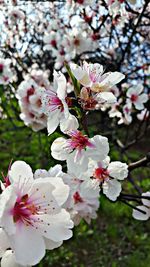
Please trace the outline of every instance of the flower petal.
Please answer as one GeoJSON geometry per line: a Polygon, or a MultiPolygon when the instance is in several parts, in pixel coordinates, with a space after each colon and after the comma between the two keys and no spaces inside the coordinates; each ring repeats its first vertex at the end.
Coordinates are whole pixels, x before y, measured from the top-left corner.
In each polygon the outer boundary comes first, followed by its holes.
{"type": "Polygon", "coordinates": [[[68,132],[66,131],[77,130],[79,126],[79,124],[77,118],[73,115],[69,113],[69,114],[68,118],[63,117],[60,122],[60,130],[64,133],[68,132]]]}
{"type": "Polygon", "coordinates": [[[116,201],[117,197],[120,195],[121,189],[121,185],[119,181],[118,183],[118,181],[114,179],[115,180],[110,180],[106,182],[104,182],[103,187],[103,192],[110,200],[115,201],[116,201]]]}
{"type": "Polygon", "coordinates": [[[60,110],[56,109],[58,110],[53,111],[49,117],[48,115],[47,125],[48,135],[52,134],[56,129],[58,127],[60,120],[60,110]]]}
{"type": "Polygon", "coordinates": [[[45,246],[44,239],[38,233],[35,229],[31,227],[27,227],[23,226],[24,227],[17,228],[17,233],[14,235],[10,237],[11,245],[14,251],[14,253],[17,263],[24,265],[33,265],[38,264],[45,254],[45,246]]]}
{"type": "Polygon", "coordinates": [[[124,163],[117,161],[113,161],[115,162],[111,162],[108,167],[108,171],[110,176],[119,180],[123,180],[127,177],[128,173],[128,165],[125,163],[124,163]]]}
{"type": "Polygon", "coordinates": [[[54,159],[61,160],[66,160],[68,156],[68,154],[63,148],[63,147],[66,143],[66,139],[61,137],[60,137],[56,139],[55,139],[53,143],[52,142],[51,150],[51,154],[54,159]]]}
{"type": "Polygon", "coordinates": [[[145,221],[143,220],[148,220],[150,216],[150,210],[144,206],[137,206],[137,208],[145,212],[145,214],[137,210],[133,209],[133,213],[132,214],[133,218],[136,218],[134,219],[145,221]]]}
{"type": "Polygon", "coordinates": [[[7,249],[11,246],[10,245],[8,238],[6,234],[2,228],[0,228],[0,257],[2,257],[6,250],[7,249]]]}
{"type": "Polygon", "coordinates": [[[28,266],[26,265],[21,265],[17,263],[16,264],[16,260],[14,254],[12,250],[7,250],[2,258],[1,263],[1,267],[29,267],[29,264],[28,266]]]}
{"type": "Polygon", "coordinates": [[[27,180],[29,181],[29,180],[33,181],[33,175],[31,167],[26,163],[23,161],[15,161],[12,165],[10,170],[9,171],[9,177],[11,182],[20,183],[22,179],[23,180],[27,180]]]}
{"type": "MultiPolygon", "coordinates": [[[[142,202],[145,206],[150,207],[150,198],[149,200],[144,198],[142,198],[142,202]]],[[[142,193],[142,196],[146,197],[150,197],[150,192],[144,192],[146,193],[142,193]]]]}
{"type": "Polygon", "coordinates": [[[45,243],[46,247],[46,249],[51,250],[55,249],[56,248],[61,246],[63,242],[64,241],[56,242],[46,238],[44,238],[45,243]]]}

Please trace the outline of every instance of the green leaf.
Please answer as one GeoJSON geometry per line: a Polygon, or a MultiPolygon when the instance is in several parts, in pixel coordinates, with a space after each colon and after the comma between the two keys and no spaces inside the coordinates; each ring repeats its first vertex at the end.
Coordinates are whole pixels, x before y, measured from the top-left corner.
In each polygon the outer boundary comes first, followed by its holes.
{"type": "Polygon", "coordinates": [[[74,88],[75,96],[78,97],[80,93],[80,84],[73,74],[68,64],[65,63],[65,66],[67,70],[68,74],[70,77],[72,81],[74,88]]]}

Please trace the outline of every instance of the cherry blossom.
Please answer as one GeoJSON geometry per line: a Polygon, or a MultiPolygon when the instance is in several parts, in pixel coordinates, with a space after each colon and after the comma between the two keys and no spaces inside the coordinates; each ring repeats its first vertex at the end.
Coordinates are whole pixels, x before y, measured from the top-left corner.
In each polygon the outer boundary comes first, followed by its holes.
{"type": "Polygon", "coordinates": [[[110,158],[108,156],[105,160],[96,162],[97,161],[89,161],[88,169],[86,173],[88,177],[89,176],[92,177],[98,181],[103,190],[103,192],[110,200],[115,201],[120,194],[121,190],[121,185],[120,181],[124,180],[127,177],[128,173],[128,167],[126,163],[123,163],[119,161],[110,162],[110,158]]]}
{"type": "Polygon", "coordinates": [[[148,101],[148,95],[145,93],[143,93],[144,88],[143,87],[140,83],[139,85],[136,85],[129,88],[127,92],[127,98],[128,96],[127,102],[132,104],[133,105],[134,105],[137,110],[141,110],[144,109],[144,105],[142,105],[148,101]]]}
{"type": "Polygon", "coordinates": [[[122,124],[123,123],[128,125],[129,124],[132,122],[132,113],[131,115],[132,110],[132,106],[130,102],[126,103],[123,107],[123,114],[121,115],[123,115],[118,122],[118,124],[122,124]]]}
{"type": "Polygon", "coordinates": [[[81,132],[77,130],[72,130],[74,131],[69,131],[68,134],[70,138],[68,139],[61,137],[58,138],[53,141],[51,148],[51,154],[55,159],[60,160],[66,160],[68,168],[72,169],[72,171],[77,168],[79,172],[85,170],[87,166],[89,158],[96,159],[100,158],[99,159],[103,160],[107,155],[109,151],[109,147],[108,140],[107,138],[100,135],[96,135],[92,138],[89,138],[81,132]]]}
{"type": "Polygon", "coordinates": [[[41,94],[41,92],[46,90],[45,87],[39,86],[37,82],[34,79],[28,77],[28,78],[23,81],[19,86],[17,91],[16,96],[18,100],[21,111],[20,117],[24,122],[26,126],[30,126],[34,131],[38,131],[46,127],[47,119],[42,109],[41,94]]]}
{"type": "Polygon", "coordinates": [[[57,73],[55,70],[54,75],[54,82],[53,89],[43,92],[41,98],[42,104],[42,108],[43,112],[47,115],[47,124],[48,134],[50,134],[54,132],[60,123],[60,128],[62,132],[65,132],[69,130],[77,129],[79,126],[78,122],[75,116],[70,113],[69,111],[67,101],[69,104],[69,98],[67,98],[67,84],[65,76],[61,73],[57,73]]]}
{"type": "Polygon", "coordinates": [[[118,83],[125,77],[122,73],[118,72],[110,72],[103,74],[104,70],[103,71],[103,66],[97,63],[91,64],[93,63],[88,64],[88,63],[84,61],[82,67],[79,66],[75,64],[72,64],[71,67],[72,72],[75,77],[84,87],[89,88],[93,92],[99,93],[97,96],[101,101],[111,103],[115,103],[116,99],[115,95],[111,92],[111,88],[118,83]]]}
{"type": "Polygon", "coordinates": [[[81,219],[84,219],[87,223],[91,223],[91,219],[95,219],[97,216],[96,212],[98,209],[100,204],[99,201],[99,195],[100,189],[98,185],[91,180],[90,179],[85,181],[80,180],[76,179],[75,182],[75,187],[73,182],[73,184],[69,183],[70,189],[70,194],[68,199],[64,205],[66,209],[70,212],[71,217],[76,225],[80,224],[81,219]]]}
{"type": "MultiPolygon", "coordinates": [[[[42,177],[44,178],[50,176],[55,176],[53,179],[55,184],[56,182],[57,184],[57,176],[62,177],[64,183],[69,186],[70,189],[68,198],[67,199],[63,206],[70,214],[72,219],[77,226],[80,222],[82,218],[83,219],[88,223],[90,223],[91,219],[95,219],[97,217],[96,212],[99,206],[99,195],[100,189],[98,183],[95,183],[94,179],[93,182],[86,174],[86,180],[82,171],[79,176],[76,171],[75,173],[69,171],[66,173],[62,171],[62,166],[60,165],[56,165],[53,167],[51,167],[49,171],[43,170],[36,170],[35,175],[37,177],[42,177]]],[[[64,190],[63,187],[62,190],[64,190]]]]}
{"type": "Polygon", "coordinates": [[[13,73],[10,67],[11,61],[10,59],[6,58],[7,59],[0,58],[0,84],[6,85],[10,83],[11,82],[12,82],[14,74],[13,73]]]}
{"type": "MultiPolygon", "coordinates": [[[[14,252],[14,256],[17,263],[23,265],[35,265],[45,256],[45,249],[53,249],[61,245],[64,240],[69,239],[72,235],[72,231],[70,230],[73,226],[69,213],[65,209],[61,208],[62,203],[62,194],[64,202],[67,199],[69,191],[69,186],[67,191],[62,189],[63,184],[62,179],[57,177],[57,182],[55,185],[51,183],[51,179],[49,177],[44,179],[40,178],[34,180],[32,171],[29,165],[22,161],[16,161],[11,167],[9,173],[9,177],[11,184],[2,192],[0,200],[0,224],[7,236],[11,246],[11,248],[14,252]]],[[[64,185],[65,189],[68,186],[64,185]]]]}
{"type": "MultiPolygon", "coordinates": [[[[141,198],[143,204],[144,205],[140,205],[135,208],[137,208],[140,210],[134,209],[133,208],[133,212],[132,215],[134,219],[135,217],[135,219],[144,221],[149,219],[150,217],[150,199],[143,198],[141,198]],[[141,209],[141,213],[140,211],[141,209]]],[[[142,193],[141,197],[143,196],[144,197],[148,197],[150,198],[150,193],[149,191],[145,193],[142,193]]]]}
{"type": "Polygon", "coordinates": [[[139,113],[137,114],[137,118],[142,121],[145,120],[147,120],[149,116],[149,111],[146,109],[143,110],[139,113]]]}

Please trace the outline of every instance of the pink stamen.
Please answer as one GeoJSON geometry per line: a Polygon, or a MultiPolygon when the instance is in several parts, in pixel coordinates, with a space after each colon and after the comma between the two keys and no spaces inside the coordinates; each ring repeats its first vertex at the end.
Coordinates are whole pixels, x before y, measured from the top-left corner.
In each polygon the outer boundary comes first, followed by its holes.
{"type": "Polygon", "coordinates": [[[132,102],[136,102],[138,98],[138,95],[132,94],[131,96],[131,100],[132,102]]]}
{"type": "Polygon", "coordinates": [[[32,85],[31,88],[30,87],[27,91],[26,100],[28,104],[29,102],[29,97],[33,95],[34,95],[35,91],[35,89],[32,85]]]}
{"type": "Polygon", "coordinates": [[[56,93],[51,90],[50,90],[46,92],[46,97],[44,99],[45,104],[47,108],[47,111],[49,112],[56,111],[54,110],[60,109],[62,112],[64,109],[64,108],[61,100],[57,97],[56,93]]]}
{"type": "Polygon", "coordinates": [[[6,189],[11,183],[9,177],[9,170],[11,169],[12,161],[13,160],[11,160],[8,167],[8,171],[6,177],[2,172],[3,181],[4,179],[4,185],[6,189]]]}
{"type": "Polygon", "coordinates": [[[87,147],[94,148],[95,148],[95,145],[90,142],[88,137],[87,136],[82,134],[81,132],[77,130],[72,130],[74,131],[70,131],[68,134],[71,138],[67,140],[67,147],[72,150],[77,149],[79,152],[80,155],[82,149],[86,149],[87,147]]]}
{"type": "Polygon", "coordinates": [[[57,47],[57,43],[55,39],[51,40],[50,44],[54,47],[56,48],[57,47]]]}
{"type": "Polygon", "coordinates": [[[0,73],[2,73],[4,68],[4,65],[2,64],[0,64],[0,73]]]}
{"type": "Polygon", "coordinates": [[[83,201],[83,200],[78,192],[75,192],[73,196],[73,197],[75,204],[80,203],[84,202],[83,201]]]}
{"type": "Polygon", "coordinates": [[[109,179],[109,174],[108,170],[100,167],[98,168],[96,168],[93,174],[93,177],[99,180],[101,181],[99,182],[103,182],[109,179]]]}
{"type": "Polygon", "coordinates": [[[27,193],[26,195],[24,195],[19,199],[16,202],[12,211],[13,219],[15,223],[20,222],[25,223],[27,225],[32,225],[32,215],[34,215],[38,214],[39,208],[33,203],[29,201],[29,197],[27,193]]]}

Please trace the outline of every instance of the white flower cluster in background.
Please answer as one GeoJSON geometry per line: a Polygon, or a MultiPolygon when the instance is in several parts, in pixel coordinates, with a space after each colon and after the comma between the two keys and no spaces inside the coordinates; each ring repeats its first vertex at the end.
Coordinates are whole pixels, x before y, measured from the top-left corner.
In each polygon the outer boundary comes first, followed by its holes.
{"type": "Polygon", "coordinates": [[[46,79],[43,79],[45,81],[42,83],[42,78],[37,75],[32,75],[32,78],[31,76],[26,78],[18,87],[17,91],[16,96],[18,100],[21,111],[20,117],[24,122],[25,126],[30,126],[34,131],[38,131],[46,127],[47,121],[47,119],[45,115],[42,110],[41,95],[41,91],[44,91],[48,89],[46,81],[46,79]]]}
{"type": "Polygon", "coordinates": [[[11,62],[11,60],[7,58],[6,59],[2,58],[0,58],[0,84],[5,85],[6,85],[13,81],[14,75],[12,71],[10,66],[11,62]]]}
{"type": "Polygon", "coordinates": [[[125,104],[121,103],[123,102],[122,98],[119,98],[117,102],[113,105],[112,105],[110,110],[108,114],[112,118],[116,117],[120,120],[118,120],[118,124],[127,124],[127,125],[131,123],[133,119],[133,113],[136,112],[136,115],[139,120],[145,120],[147,119],[149,115],[149,111],[145,108],[144,104],[148,101],[149,98],[148,93],[144,92],[144,88],[142,84],[138,84],[130,87],[129,88],[126,93],[126,96],[125,100],[126,100],[125,104]]]}

